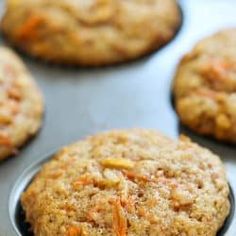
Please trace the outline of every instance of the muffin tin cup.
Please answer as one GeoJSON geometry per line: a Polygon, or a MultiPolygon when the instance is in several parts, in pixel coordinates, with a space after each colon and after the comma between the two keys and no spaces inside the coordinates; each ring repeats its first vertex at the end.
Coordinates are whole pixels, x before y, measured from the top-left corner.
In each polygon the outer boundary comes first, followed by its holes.
{"type": "Polygon", "coordinates": [[[41,168],[43,164],[53,157],[54,152],[49,153],[45,158],[32,164],[27,168],[24,170],[15,183],[10,194],[9,199],[9,214],[12,225],[17,235],[22,236],[27,236],[33,235],[29,230],[30,225],[25,221],[25,216],[20,201],[20,196],[31,182],[36,174],[38,173],[41,168]]]}
{"type": "MultiPolygon", "coordinates": [[[[33,164],[25,170],[16,182],[10,194],[9,201],[9,213],[12,225],[14,229],[18,236],[33,236],[33,233],[28,229],[30,229],[30,225],[26,222],[25,218],[25,214],[20,202],[20,196],[31,182],[36,174],[38,173],[41,168],[43,164],[50,160],[55,152],[52,153],[46,156],[46,158],[33,164]]],[[[224,236],[230,227],[234,216],[235,210],[235,198],[231,187],[229,183],[230,192],[229,196],[229,200],[231,205],[230,212],[224,223],[224,224],[217,234],[217,236],[224,236]]]]}

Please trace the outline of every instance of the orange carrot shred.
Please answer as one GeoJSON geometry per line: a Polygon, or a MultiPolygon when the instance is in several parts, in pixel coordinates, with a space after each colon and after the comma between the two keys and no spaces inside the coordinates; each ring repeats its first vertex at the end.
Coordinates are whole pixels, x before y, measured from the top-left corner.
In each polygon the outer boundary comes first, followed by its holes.
{"type": "Polygon", "coordinates": [[[80,236],[82,232],[81,228],[77,226],[71,226],[68,228],[67,235],[68,236],[80,236]]]}
{"type": "Polygon", "coordinates": [[[38,16],[30,16],[27,21],[19,28],[18,32],[18,36],[20,40],[26,40],[34,38],[36,38],[37,34],[37,27],[41,25],[44,21],[42,17],[38,16]]]}
{"type": "Polygon", "coordinates": [[[79,186],[83,186],[92,184],[94,182],[92,178],[86,175],[82,175],[84,176],[80,176],[78,180],[76,180],[73,184],[74,187],[79,186]]]}
{"type": "Polygon", "coordinates": [[[123,171],[123,173],[127,178],[132,179],[136,179],[142,181],[148,182],[149,180],[147,176],[137,174],[131,171],[123,171]]]}
{"type": "Polygon", "coordinates": [[[216,98],[217,94],[215,91],[208,89],[199,89],[197,92],[198,94],[202,96],[207,97],[214,99],[216,98]]]}
{"type": "Polygon", "coordinates": [[[213,60],[209,62],[210,63],[206,65],[202,68],[202,72],[205,77],[212,83],[223,82],[228,79],[228,75],[227,77],[228,72],[232,71],[236,71],[236,63],[234,62],[227,62],[213,59],[213,60]]]}
{"type": "Polygon", "coordinates": [[[12,146],[12,142],[10,138],[7,134],[3,133],[0,133],[0,145],[7,147],[11,147],[12,146]]]}
{"type": "Polygon", "coordinates": [[[122,205],[123,203],[124,207],[127,211],[127,212],[132,213],[130,212],[134,211],[135,207],[135,203],[132,197],[128,197],[127,199],[122,200],[122,205]]]}
{"type": "Polygon", "coordinates": [[[127,220],[124,214],[124,211],[121,205],[121,200],[119,199],[115,199],[117,200],[113,201],[113,229],[116,235],[117,236],[126,236],[127,226],[127,220]]]}

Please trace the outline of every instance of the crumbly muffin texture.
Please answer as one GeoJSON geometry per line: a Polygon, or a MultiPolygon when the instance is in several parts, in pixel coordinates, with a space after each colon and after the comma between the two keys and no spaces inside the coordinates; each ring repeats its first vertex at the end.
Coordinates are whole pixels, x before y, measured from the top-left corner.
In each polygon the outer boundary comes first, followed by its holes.
{"type": "Polygon", "coordinates": [[[0,47],[0,160],[4,159],[9,156],[17,153],[17,149],[22,145],[33,135],[34,135],[41,125],[41,121],[43,110],[43,103],[41,94],[31,76],[19,58],[10,50],[4,47],[0,47]]]}
{"type": "Polygon", "coordinates": [[[16,46],[29,54],[47,61],[58,63],[74,65],[98,66],[124,62],[142,56],[160,47],[168,42],[175,34],[180,25],[181,17],[179,9],[176,0],[72,0],[11,0],[7,0],[7,10],[2,22],[2,29],[7,39],[16,46]]]}
{"type": "Polygon", "coordinates": [[[71,236],[143,236],[147,235],[152,236],[215,236],[217,232],[222,226],[230,208],[230,204],[228,199],[229,191],[224,168],[220,159],[209,151],[193,143],[187,138],[183,137],[178,141],[174,141],[154,131],[138,129],[130,130],[113,131],[93,136],[70,146],[64,148],[51,160],[43,166],[41,170],[23,194],[21,200],[24,209],[26,213],[26,219],[31,225],[36,236],[62,235],[71,236]]]}
{"type": "Polygon", "coordinates": [[[236,29],[228,29],[217,33],[199,42],[191,52],[184,56],[178,68],[176,77],[174,83],[174,89],[176,108],[182,122],[193,130],[201,134],[212,136],[219,140],[222,140],[227,142],[236,143],[236,29]]]}

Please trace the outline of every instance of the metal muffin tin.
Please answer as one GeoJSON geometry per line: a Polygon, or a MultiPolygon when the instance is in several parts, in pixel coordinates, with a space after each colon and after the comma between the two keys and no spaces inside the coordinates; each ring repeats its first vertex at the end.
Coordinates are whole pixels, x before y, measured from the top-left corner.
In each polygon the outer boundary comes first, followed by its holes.
{"type": "MultiPolygon", "coordinates": [[[[33,236],[32,232],[30,230],[30,225],[26,222],[25,218],[25,214],[22,208],[20,201],[20,197],[22,193],[27,187],[33,179],[44,163],[48,161],[53,155],[48,155],[48,157],[43,160],[37,162],[32,165],[23,172],[16,182],[13,188],[9,198],[9,213],[11,221],[17,235],[20,236],[33,236]]],[[[217,236],[223,236],[228,230],[232,222],[234,216],[235,206],[235,200],[231,186],[230,187],[230,192],[229,199],[231,206],[230,212],[223,226],[218,233],[217,236]]]]}
{"type": "MultiPolygon", "coordinates": [[[[19,195],[37,171],[37,165],[28,171],[32,171],[25,175],[21,175],[27,167],[38,161],[40,165],[48,151],[57,149],[64,145],[68,144],[91,134],[110,129],[119,128],[141,127],[157,129],[171,137],[175,138],[181,133],[187,134],[195,141],[205,146],[220,155],[226,166],[229,180],[232,188],[231,198],[232,206],[232,213],[224,225],[221,235],[230,236],[236,236],[236,216],[232,217],[234,211],[233,194],[236,195],[236,146],[223,144],[197,135],[180,125],[171,103],[171,84],[176,66],[183,54],[190,50],[198,40],[219,30],[226,27],[236,27],[236,0],[180,0],[180,4],[183,11],[183,25],[177,37],[159,51],[137,61],[117,66],[92,69],[86,68],[66,68],[49,65],[21,55],[44,93],[46,108],[44,122],[41,131],[33,140],[23,147],[19,155],[0,163],[0,236],[12,236],[17,235],[14,226],[20,220],[22,216],[15,217],[19,195]]],[[[3,1],[0,0],[0,11],[4,11],[3,1]]]]}

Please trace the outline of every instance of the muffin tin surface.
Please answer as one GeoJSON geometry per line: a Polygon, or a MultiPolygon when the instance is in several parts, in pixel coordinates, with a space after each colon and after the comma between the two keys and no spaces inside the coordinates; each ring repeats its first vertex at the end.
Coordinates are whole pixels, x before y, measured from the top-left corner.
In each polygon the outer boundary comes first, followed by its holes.
{"type": "MultiPolygon", "coordinates": [[[[236,0],[183,0],[179,2],[183,11],[183,25],[176,38],[156,53],[134,62],[112,67],[91,69],[83,68],[62,68],[45,64],[30,58],[23,57],[29,69],[36,79],[45,96],[46,109],[44,123],[40,134],[21,150],[21,155],[0,163],[0,194],[1,198],[0,209],[0,228],[1,236],[7,236],[16,235],[9,216],[9,202],[12,212],[15,205],[11,203],[10,194],[17,179],[26,168],[32,164],[45,158],[45,153],[80,139],[85,136],[109,129],[138,127],[151,128],[159,130],[172,137],[176,137],[181,133],[187,134],[194,140],[214,151],[222,158],[226,166],[231,187],[236,195],[236,147],[220,143],[194,134],[179,124],[177,117],[171,103],[171,84],[176,66],[183,54],[189,51],[198,40],[219,30],[226,27],[236,27],[236,18],[235,14],[236,0]]],[[[233,220],[225,236],[236,236],[236,215],[233,220]]],[[[1,11],[3,10],[3,1],[0,1],[1,11]]],[[[30,180],[25,178],[25,184],[30,180]]]]}

